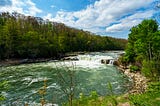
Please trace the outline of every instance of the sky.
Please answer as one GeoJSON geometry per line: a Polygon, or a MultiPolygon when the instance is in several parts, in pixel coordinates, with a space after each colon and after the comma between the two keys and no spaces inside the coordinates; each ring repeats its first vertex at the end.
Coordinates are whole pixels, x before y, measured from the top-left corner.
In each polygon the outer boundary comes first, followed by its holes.
{"type": "Polygon", "coordinates": [[[159,21],[159,16],[160,18],[159,10],[160,4],[160,0],[0,0],[0,12],[17,12],[28,16],[28,15],[37,17],[41,17],[44,19],[50,19],[48,20],[66,24],[68,26],[89,31],[96,34],[104,36],[109,36],[119,38],[123,38],[127,39],[128,37],[129,32],[132,27],[137,25],[143,21],[141,20],[153,18],[159,21]]]}

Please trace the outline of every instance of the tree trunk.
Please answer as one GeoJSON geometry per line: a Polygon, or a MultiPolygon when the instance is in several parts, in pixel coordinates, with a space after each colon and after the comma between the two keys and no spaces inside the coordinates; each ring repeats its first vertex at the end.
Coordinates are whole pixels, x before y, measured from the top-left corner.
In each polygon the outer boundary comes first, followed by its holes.
{"type": "Polygon", "coordinates": [[[149,60],[152,60],[152,54],[151,43],[149,41],[149,60]]]}

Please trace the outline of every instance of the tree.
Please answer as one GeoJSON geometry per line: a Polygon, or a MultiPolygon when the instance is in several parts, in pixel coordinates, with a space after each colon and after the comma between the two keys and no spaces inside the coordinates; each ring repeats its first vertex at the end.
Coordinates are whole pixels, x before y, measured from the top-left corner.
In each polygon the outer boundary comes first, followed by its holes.
{"type": "Polygon", "coordinates": [[[128,45],[126,51],[126,55],[129,56],[129,61],[131,61],[131,57],[134,61],[138,55],[142,55],[143,57],[149,59],[147,60],[151,60],[153,56],[153,52],[152,48],[153,48],[152,46],[154,42],[152,41],[155,34],[154,33],[158,31],[158,26],[155,20],[149,19],[150,20],[146,20],[142,21],[142,23],[131,29],[131,33],[129,35],[128,41],[128,45]]]}
{"type": "Polygon", "coordinates": [[[58,58],[62,55],[63,55],[68,52],[89,51],[93,51],[112,50],[120,50],[124,49],[127,42],[127,40],[118,39],[109,37],[104,37],[90,33],[90,32],[68,27],[61,23],[52,22],[47,20],[43,20],[41,17],[26,16],[15,12],[11,14],[9,13],[0,13],[0,59],[21,58],[30,58],[34,59],[39,58],[47,58],[45,57],[54,58],[58,58]]]}
{"type": "Polygon", "coordinates": [[[147,19],[149,20],[144,20],[138,25],[130,29],[131,33],[129,34],[128,43],[127,47],[125,51],[126,51],[125,57],[127,61],[135,64],[139,64],[141,65],[137,65],[141,67],[143,72],[147,75],[156,76],[158,74],[160,74],[159,68],[160,64],[157,63],[157,60],[159,63],[159,58],[156,56],[159,56],[160,39],[160,35],[158,29],[158,25],[156,21],[151,19],[147,19]]]}

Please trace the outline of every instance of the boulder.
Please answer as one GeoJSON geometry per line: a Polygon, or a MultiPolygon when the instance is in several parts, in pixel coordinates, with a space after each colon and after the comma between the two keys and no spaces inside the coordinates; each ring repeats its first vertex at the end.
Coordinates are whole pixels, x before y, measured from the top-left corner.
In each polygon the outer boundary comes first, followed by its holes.
{"type": "Polygon", "coordinates": [[[119,66],[120,64],[118,60],[108,59],[102,59],[101,62],[103,64],[110,64],[114,65],[119,66]]]}
{"type": "Polygon", "coordinates": [[[119,66],[120,64],[118,60],[115,60],[113,63],[113,65],[119,66]]]}
{"type": "Polygon", "coordinates": [[[102,59],[101,62],[103,64],[109,64],[110,60],[108,59],[102,59]]]}

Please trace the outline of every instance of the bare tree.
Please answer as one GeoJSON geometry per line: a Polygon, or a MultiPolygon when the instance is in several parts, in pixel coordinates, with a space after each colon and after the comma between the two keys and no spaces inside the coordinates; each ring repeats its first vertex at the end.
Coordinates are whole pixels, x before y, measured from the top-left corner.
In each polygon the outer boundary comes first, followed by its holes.
{"type": "Polygon", "coordinates": [[[67,97],[69,104],[69,106],[73,106],[73,99],[75,96],[75,91],[77,83],[75,73],[76,73],[75,69],[76,71],[75,63],[74,65],[73,61],[71,66],[63,65],[61,66],[63,67],[58,68],[57,66],[56,70],[57,69],[58,84],[60,85],[61,89],[67,97]]]}

